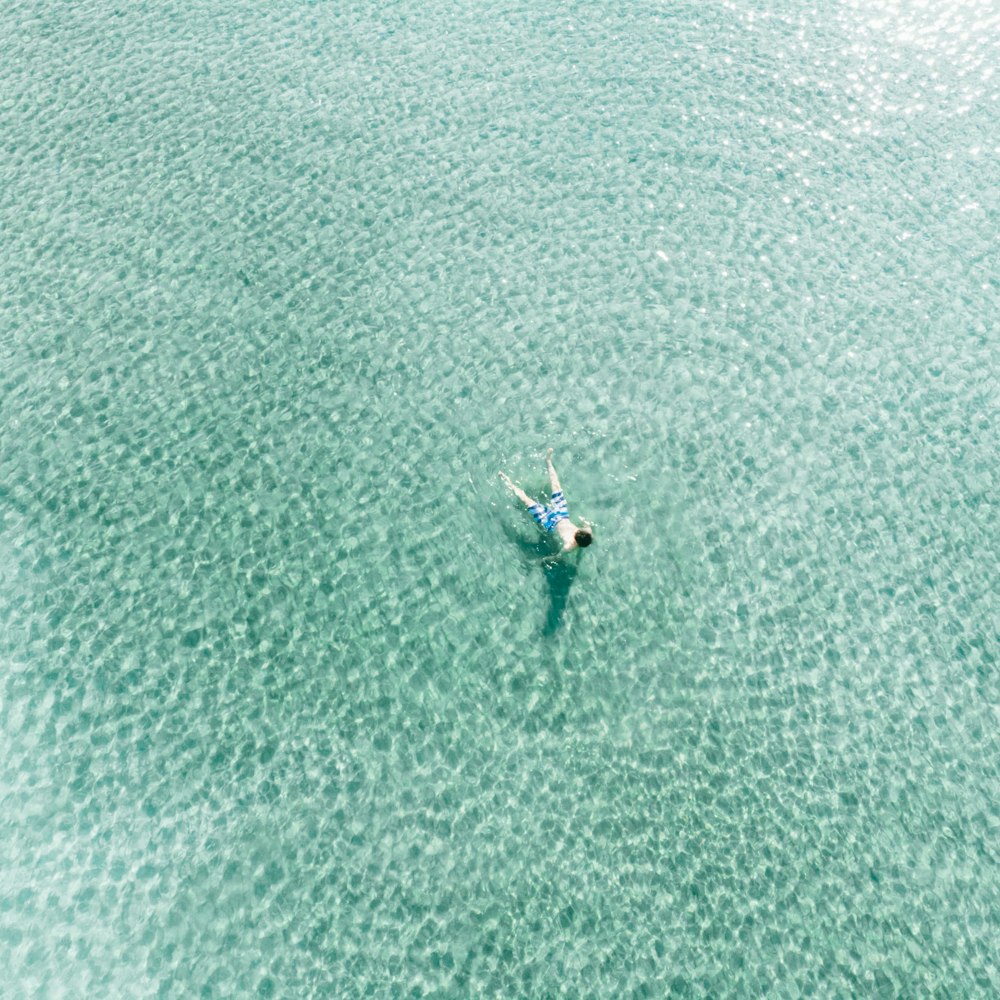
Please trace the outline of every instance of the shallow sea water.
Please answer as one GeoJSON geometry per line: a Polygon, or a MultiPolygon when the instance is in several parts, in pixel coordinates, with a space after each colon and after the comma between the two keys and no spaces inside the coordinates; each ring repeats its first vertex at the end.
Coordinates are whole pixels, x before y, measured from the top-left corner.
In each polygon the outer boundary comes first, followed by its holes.
{"type": "Polygon", "coordinates": [[[998,206],[1000,6],[978,2],[521,4],[213,2],[12,2],[0,8],[0,400],[0,965],[9,997],[417,997],[988,996],[1000,993],[1000,700],[998,206]],[[574,513],[596,522],[597,543],[575,563],[545,571],[533,526],[495,478],[500,467],[538,493],[550,444],[574,513]]]}

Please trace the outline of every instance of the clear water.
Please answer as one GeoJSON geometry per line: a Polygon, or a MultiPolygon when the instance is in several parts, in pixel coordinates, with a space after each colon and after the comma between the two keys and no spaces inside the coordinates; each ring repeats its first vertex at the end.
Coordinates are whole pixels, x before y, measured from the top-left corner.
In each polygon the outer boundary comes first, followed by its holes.
{"type": "Polygon", "coordinates": [[[1000,9],[995,2],[458,3],[171,0],[157,4],[9,0],[0,9],[0,330],[3,418],[0,428],[0,959],[6,995],[20,997],[339,997],[984,996],[1000,993],[1000,699],[998,205],[1000,9]],[[597,523],[597,542],[578,563],[545,572],[531,524],[495,478],[502,467],[537,492],[551,444],[574,512],[597,523]]]}

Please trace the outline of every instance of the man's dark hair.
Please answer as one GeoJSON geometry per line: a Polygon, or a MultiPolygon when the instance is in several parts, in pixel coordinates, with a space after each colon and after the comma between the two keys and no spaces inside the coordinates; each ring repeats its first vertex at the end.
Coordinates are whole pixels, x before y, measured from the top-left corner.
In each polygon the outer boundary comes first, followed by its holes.
{"type": "Polygon", "coordinates": [[[574,538],[578,546],[583,547],[589,546],[593,540],[593,533],[585,529],[580,529],[575,532],[574,538]]]}

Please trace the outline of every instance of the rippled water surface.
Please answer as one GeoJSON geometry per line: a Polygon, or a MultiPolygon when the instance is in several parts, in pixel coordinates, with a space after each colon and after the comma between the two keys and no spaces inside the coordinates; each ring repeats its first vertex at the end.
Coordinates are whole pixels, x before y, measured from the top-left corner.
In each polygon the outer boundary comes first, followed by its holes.
{"type": "Polygon", "coordinates": [[[171,0],[156,4],[9,0],[0,9],[0,401],[0,965],[10,997],[335,997],[988,996],[1000,993],[1000,576],[998,570],[1000,7],[991,2],[464,3],[171,0]],[[537,494],[550,444],[574,513],[596,523],[597,543],[578,560],[546,569],[534,527],[495,478],[502,467],[537,494]]]}

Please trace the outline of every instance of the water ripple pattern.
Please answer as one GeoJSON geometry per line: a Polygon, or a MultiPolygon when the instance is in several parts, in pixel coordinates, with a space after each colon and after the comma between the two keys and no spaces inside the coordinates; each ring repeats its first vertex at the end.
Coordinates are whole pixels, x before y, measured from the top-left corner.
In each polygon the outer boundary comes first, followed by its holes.
{"type": "Polygon", "coordinates": [[[988,996],[1000,994],[1000,688],[998,227],[1000,7],[957,0],[479,3],[401,2],[9,0],[0,9],[0,960],[11,997],[453,997],[988,996]],[[536,493],[551,444],[573,512],[596,523],[596,543],[578,561],[547,568],[533,526],[495,478],[501,467],[536,493]]]}

